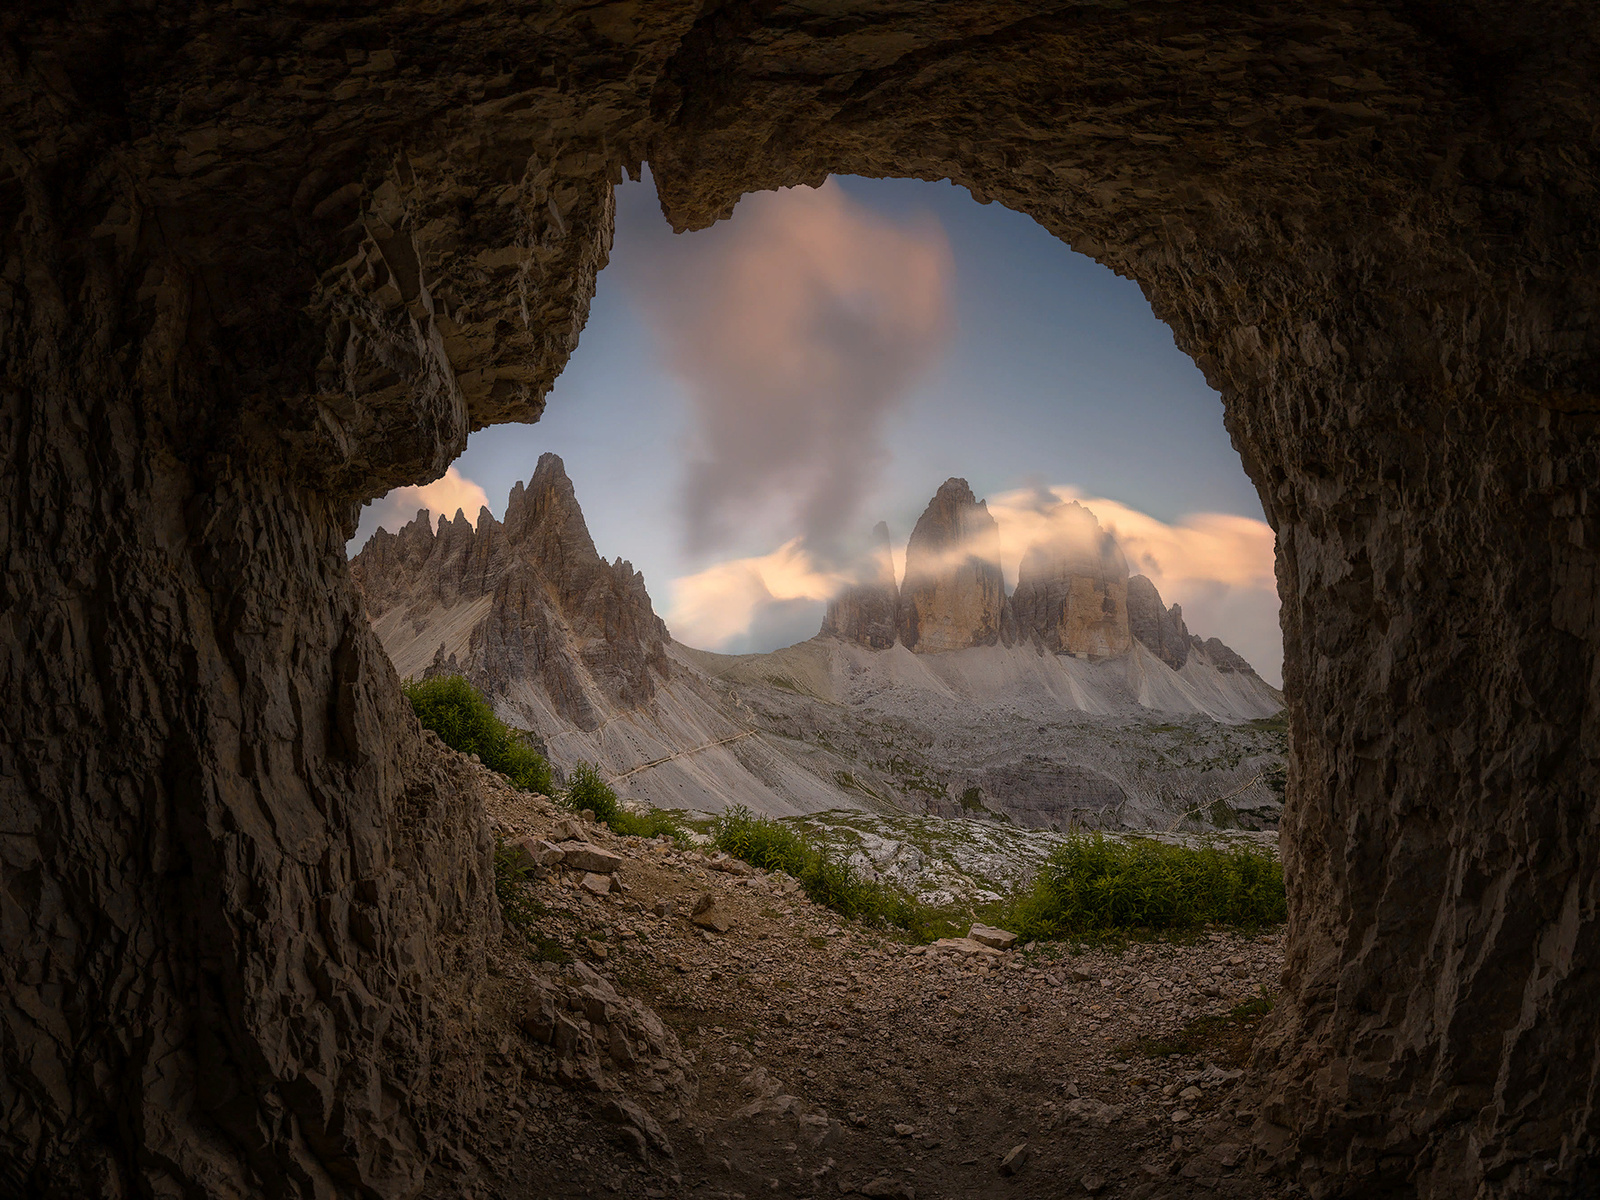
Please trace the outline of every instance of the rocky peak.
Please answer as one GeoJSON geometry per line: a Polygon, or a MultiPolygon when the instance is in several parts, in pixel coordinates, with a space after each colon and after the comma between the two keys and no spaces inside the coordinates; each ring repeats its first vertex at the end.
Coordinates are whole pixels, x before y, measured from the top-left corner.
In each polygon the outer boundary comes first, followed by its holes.
{"type": "Polygon", "coordinates": [[[899,639],[905,646],[920,653],[941,652],[997,643],[1004,614],[1005,597],[1001,571],[998,526],[983,502],[977,501],[966,480],[951,477],[938,490],[916,524],[907,547],[905,579],[900,592],[897,621],[899,639]]]}
{"type": "Polygon", "coordinates": [[[1102,529],[1093,514],[1074,501],[1053,513],[1051,537],[1030,545],[1020,564],[1017,590],[1011,599],[1008,629],[1017,640],[1033,639],[1049,652],[1103,657],[1124,654],[1131,646],[1128,615],[1128,573],[1125,559],[1114,537],[1102,529]]]}
{"type": "Polygon", "coordinates": [[[503,524],[483,508],[475,531],[462,513],[431,528],[425,509],[396,536],[379,530],[350,564],[386,648],[397,662],[418,659],[417,673],[460,672],[492,698],[506,696],[530,684],[545,694],[552,709],[583,729],[598,725],[602,706],[636,707],[653,697],[658,681],[669,676],[666,626],[654,612],[642,576],[621,558],[609,563],[598,555],[561,458],[546,452],[528,482],[511,488],[503,524]],[[462,607],[486,599],[480,612],[462,607]]]}
{"type": "Polygon", "coordinates": [[[861,580],[830,601],[821,633],[875,649],[886,649],[894,646],[897,636],[897,612],[900,594],[896,582],[889,533],[886,523],[880,521],[873,529],[871,547],[862,565],[861,580]]]}
{"type": "Polygon", "coordinates": [[[1180,605],[1174,604],[1170,609],[1164,606],[1159,593],[1153,582],[1143,575],[1134,575],[1128,579],[1127,603],[1130,631],[1134,637],[1174,670],[1181,670],[1188,659],[1191,647],[1191,636],[1184,623],[1180,605]]]}

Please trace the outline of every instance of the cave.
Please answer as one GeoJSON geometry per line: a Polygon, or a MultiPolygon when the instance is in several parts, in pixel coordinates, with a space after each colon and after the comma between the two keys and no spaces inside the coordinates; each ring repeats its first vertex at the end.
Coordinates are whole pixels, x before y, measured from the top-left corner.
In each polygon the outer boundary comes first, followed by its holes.
{"type": "Polygon", "coordinates": [[[487,826],[413,719],[351,583],[343,549],[363,501],[441,475],[475,428],[534,419],[579,334],[610,241],[612,186],[648,162],[675,228],[704,228],[749,192],[849,174],[953,180],[1134,279],[1224,400],[1228,430],[1276,533],[1292,754],[1283,845],[1291,913],[1283,998],[1258,1046],[1257,1161],[1317,1196],[1569,1196],[1599,1188],[1596,791],[1600,784],[1600,531],[1586,494],[1600,467],[1599,9],[1559,1],[1057,2],[770,2],[165,6],[83,0],[0,13],[0,441],[5,451],[0,698],[0,1191],[43,1196],[413,1195],[450,1172],[440,1116],[476,1103],[470,1005],[496,915],[487,826]]]}

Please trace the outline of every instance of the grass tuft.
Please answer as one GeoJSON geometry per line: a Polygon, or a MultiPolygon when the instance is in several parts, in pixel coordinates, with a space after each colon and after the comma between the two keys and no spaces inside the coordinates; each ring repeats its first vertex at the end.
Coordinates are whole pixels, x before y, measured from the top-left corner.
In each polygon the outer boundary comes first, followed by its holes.
{"type": "Polygon", "coordinates": [[[559,803],[575,812],[590,811],[602,823],[618,834],[651,838],[666,835],[681,845],[688,845],[688,832],[676,814],[653,808],[638,813],[624,808],[615,791],[605,780],[596,764],[580,761],[570,771],[567,786],[557,797],[559,803]]]}
{"type": "Polygon", "coordinates": [[[1077,835],[1053,853],[1039,872],[1032,890],[1008,905],[1007,926],[1026,940],[1080,936],[1100,937],[1121,932],[1184,930],[1211,923],[1251,930],[1286,920],[1286,898],[1281,866],[1271,854],[1251,848],[1183,847],[1150,840],[1113,841],[1099,836],[1077,835]]]}
{"type": "Polygon", "coordinates": [[[928,914],[913,900],[894,889],[866,879],[843,859],[819,847],[800,830],[771,818],[756,816],[745,805],[732,805],[714,820],[711,836],[716,847],[755,866],[771,871],[782,871],[794,877],[811,900],[855,921],[902,929],[922,940],[929,940],[928,914]]]}
{"type": "Polygon", "coordinates": [[[549,762],[514,729],[496,717],[486,699],[461,676],[439,676],[418,681],[406,680],[401,686],[421,724],[436,733],[450,747],[464,754],[475,754],[488,767],[506,776],[514,786],[526,791],[549,794],[554,784],[549,762]]]}

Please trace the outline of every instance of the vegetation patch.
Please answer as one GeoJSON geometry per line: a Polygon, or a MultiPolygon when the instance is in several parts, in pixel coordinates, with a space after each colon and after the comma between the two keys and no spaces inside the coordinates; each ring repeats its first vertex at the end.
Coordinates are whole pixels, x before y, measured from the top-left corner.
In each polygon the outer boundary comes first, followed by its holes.
{"type": "Polygon", "coordinates": [[[1141,839],[1113,840],[1096,835],[1070,835],[1038,871],[1033,889],[1008,905],[1007,926],[1026,940],[1192,929],[1210,923],[1250,930],[1286,920],[1286,899],[1281,864],[1269,852],[1249,847],[1188,847],[1141,839]]]}
{"type": "Polygon", "coordinates": [[[513,854],[506,840],[497,837],[493,859],[495,891],[504,920],[512,927],[526,933],[545,912],[541,904],[532,898],[525,886],[530,870],[525,857],[513,854]]]}
{"type": "Polygon", "coordinates": [[[820,847],[803,832],[790,825],[753,814],[745,805],[732,805],[716,818],[711,831],[714,846],[761,869],[785,872],[796,879],[811,900],[848,918],[868,924],[902,929],[916,937],[926,938],[926,913],[913,900],[898,891],[866,879],[839,856],[820,847]]]}
{"type": "Polygon", "coordinates": [[[401,686],[421,724],[436,733],[451,748],[463,754],[476,754],[484,765],[506,776],[518,789],[549,795],[554,785],[548,760],[526,740],[526,736],[496,717],[486,699],[461,676],[440,676],[417,681],[407,679],[401,686]]]}
{"type": "Polygon", "coordinates": [[[688,832],[679,818],[671,812],[653,808],[638,812],[624,808],[616,792],[605,780],[596,764],[580,761],[570,770],[567,787],[556,795],[558,803],[575,812],[590,811],[596,819],[618,834],[651,838],[665,835],[682,845],[688,845],[688,832]]]}

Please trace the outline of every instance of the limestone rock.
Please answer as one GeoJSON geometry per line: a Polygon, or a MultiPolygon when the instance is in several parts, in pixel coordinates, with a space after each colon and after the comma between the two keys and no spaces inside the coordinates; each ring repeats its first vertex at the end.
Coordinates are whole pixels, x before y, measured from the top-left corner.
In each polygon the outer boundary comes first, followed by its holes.
{"type": "MultiPolygon", "coordinates": [[[[1134,281],[1222,397],[1227,428],[1276,533],[1293,759],[1283,833],[1292,932],[1281,1001],[1256,1042],[1262,1134],[1314,1191],[1486,1197],[1569,1195],[1589,1186],[1596,1142],[1596,852],[1586,830],[1600,778],[1600,586],[1594,364],[1600,360],[1594,4],[1568,3],[1031,6],[911,4],[873,10],[869,29],[794,5],[462,6],[212,6],[189,13],[86,0],[64,18],[41,4],[5,12],[0,254],[0,449],[14,485],[0,496],[0,787],[7,816],[8,916],[0,927],[2,1187],[61,1195],[275,1194],[324,1186],[386,1196],[449,1189],[447,1131],[475,1108],[473,1046],[429,997],[476,992],[493,928],[492,841],[463,774],[421,737],[363,613],[341,548],[365,500],[439,477],[475,428],[536,418],[582,327],[611,236],[614,185],[647,156],[672,226],[703,228],[751,192],[849,173],[947,178],[1014,209],[1134,281]]],[[[531,666],[567,710],[584,712],[588,681],[553,626],[521,644],[560,652],[531,666]]],[[[635,695],[643,681],[627,662],[595,686],[635,695]]]]}
{"type": "Polygon", "coordinates": [[[1191,647],[1191,636],[1183,620],[1181,606],[1174,604],[1170,609],[1164,606],[1156,586],[1144,575],[1133,575],[1128,579],[1127,590],[1128,622],[1132,636],[1174,670],[1181,670],[1188,658],[1191,647]]]}
{"type": "Polygon", "coordinates": [[[714,894],[706,893],[701,896],[695,906],[690,918],[693,924],[704,929],[725,933],[732,928],[733,919],[714,894]]]}
{"type": "Polygon", "coordinates": [[[995,644],[999,639],[1005,600],[1001,571],[998,526],[982,502],[977,501],[965,479],[951,478],[942,484],[916,524],[907,547],[904,585],[900,592],[897,624],[900,643],[919,653],[935,653],[995,644]]]}
{"type": "Polygon", "coordinates": [[[578,885],[582,890],[598,897],[610,895],[611,889],[611,882],[608,876],[591,872],[585,874],[578,885]]]}
{"type": "Polygon", "coordinates": [[[1020,1172],[1026,1164],[1029,1154],[1029,1144],[1025,1142],[1012,1147],[1002,1158],[999,1165],[1000,1174],[1009,1176],[1020,1172]]]}
{"type": "Polygon", "coordinates": [[[560,846],[563,855],[562,866],[572,870],[608,875],[619,869],[625,860],[620,854],[586,842],[569,843],[560,846]]]}
{"type": "Polygon", "coordinates": [[[380,529],[351,561],[351,571],[367,599],[369,613],[385,649],[405,675],[462,674],[490,698],[533,690],[558,714],[584,730],[600,724],[598,703],[632,709],[646,704],[671,673],[666,647],[668,631],[654,612],[642,577],[620,559],[609,564],[597,554],[561,458],[546,452],[528,482],[511,488],[503,525],[483,508],[475,531],[461,512],[432,532],[423,512],[396,535],[380,529]]]}
{"type": "Polygon", "coordinates": [[[899,598],[887,525],[880,521],[872,532],[873,545],[862,570],[863,578],[830,601],[821,631],[822,635],[835,637],[875,649],[888,649],[896,643],[899,598]]]}
{"type": "Polygon", "coordinates": [[[1015,945],[1018,939],[1017,934],[982,924],[973,924],[967,936],[980,944],[1004,951],[1009,950],[1015,945]]]}
{"type": "Polygon", "coordinates": [[[1010,601],[1011,619],[1008,628],[1014,640],[1034,639],[1048,652],[1098,657],[1121,655],[1130,648],[1127,563],[1114,537],[1102,530],[1092,512],[1071,501],[1052,514],[1052,537],[1029,546],[1020,563],[1017,589],[1010,601]]]}

